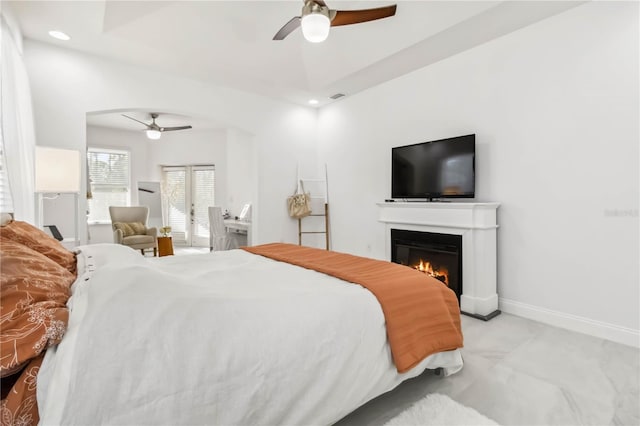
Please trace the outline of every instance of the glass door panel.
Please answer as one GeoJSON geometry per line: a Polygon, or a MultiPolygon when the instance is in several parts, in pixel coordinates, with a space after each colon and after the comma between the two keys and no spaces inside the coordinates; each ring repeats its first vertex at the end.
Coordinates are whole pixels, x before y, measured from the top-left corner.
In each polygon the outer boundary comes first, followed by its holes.
{"type": "Polygon", "coordinates": [[[164,215],[167,225],[171,226],[174,243],[180,245],[205,247],[209,245],[209,230],[208,207],[214,205],[214,191],[215,181],[214,166],[210,165],[203,166],[168,166],[163,168],[163,197],[164,215]]]}
{"type": "Polygon", "coordinates": [[[187,178],[186,167],[163,167],[163,205],[165,212],[166,224],[171,227],[171,233],[174,244],[187,245],[188,231],[187,227],[189,223],[188,216],[189,209],[187,207],[187,178]]]}
{"type": "Polygon", "coordinates": [[[192,227],[192,246],[209,246],[209,230],[208,207],[214,205],[214,191],[215,179],[213,166],[193,166],[191,173],[191,207],[192,215],[191,219],[192,227]]]}

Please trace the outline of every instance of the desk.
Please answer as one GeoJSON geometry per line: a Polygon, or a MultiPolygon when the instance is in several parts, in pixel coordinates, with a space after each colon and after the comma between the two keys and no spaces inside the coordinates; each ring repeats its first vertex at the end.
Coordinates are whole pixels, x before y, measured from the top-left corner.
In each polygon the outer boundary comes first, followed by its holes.
{"type": "Polygon", "coordinates": [[[242,236],[246,236],[246,245],[251,245],[251,224],[250,222],[231,219],[225,219],[224,222],[227,232],[234,234],[237,234],[242,236]]]}

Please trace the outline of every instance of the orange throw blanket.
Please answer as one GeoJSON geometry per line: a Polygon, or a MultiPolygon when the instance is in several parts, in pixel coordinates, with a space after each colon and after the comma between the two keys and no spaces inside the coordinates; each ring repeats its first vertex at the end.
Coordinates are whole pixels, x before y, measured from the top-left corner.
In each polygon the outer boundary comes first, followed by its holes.
{"type": "Polygon", "coordinates": [[[349,282],[360,284],[374,294],[382,307],[386,322],[387,334],[394,362],[399,373],[407,372],[429,355],[462,347],[463,343],[460,321],[460,311],[455,293],[440,281],[421,272],[399,264],[313,248],[281,243],[274,243],[251,247],[242,247],[246,251],[330,275],[349,282]]]}

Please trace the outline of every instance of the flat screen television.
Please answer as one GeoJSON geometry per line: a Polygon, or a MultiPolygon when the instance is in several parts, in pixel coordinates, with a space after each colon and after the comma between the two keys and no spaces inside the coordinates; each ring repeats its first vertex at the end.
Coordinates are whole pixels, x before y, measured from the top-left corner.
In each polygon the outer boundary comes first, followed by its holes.
{"type": "Polygon", "coordinates": [[[392,199],[425,199],[429,200],[445,198],[475,198],[475,134],[462,136],[392,148],[392,199]]]}

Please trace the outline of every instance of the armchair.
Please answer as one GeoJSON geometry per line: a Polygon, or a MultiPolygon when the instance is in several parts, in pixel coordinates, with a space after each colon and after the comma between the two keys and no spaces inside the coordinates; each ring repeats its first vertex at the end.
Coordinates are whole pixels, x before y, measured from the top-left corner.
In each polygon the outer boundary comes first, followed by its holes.
{"type": "Polygon", "coordinates": [[[147,223],[149,212],[149,208],[145,206],[124,207],[120,206],[109,206],[109,212],[111,217],[114,241],[115,243],[125,245],[138,250],[144,255],[144,250],[153,248],[154,256],[157,256],[157,227],[147,228],[147,223]]]}

